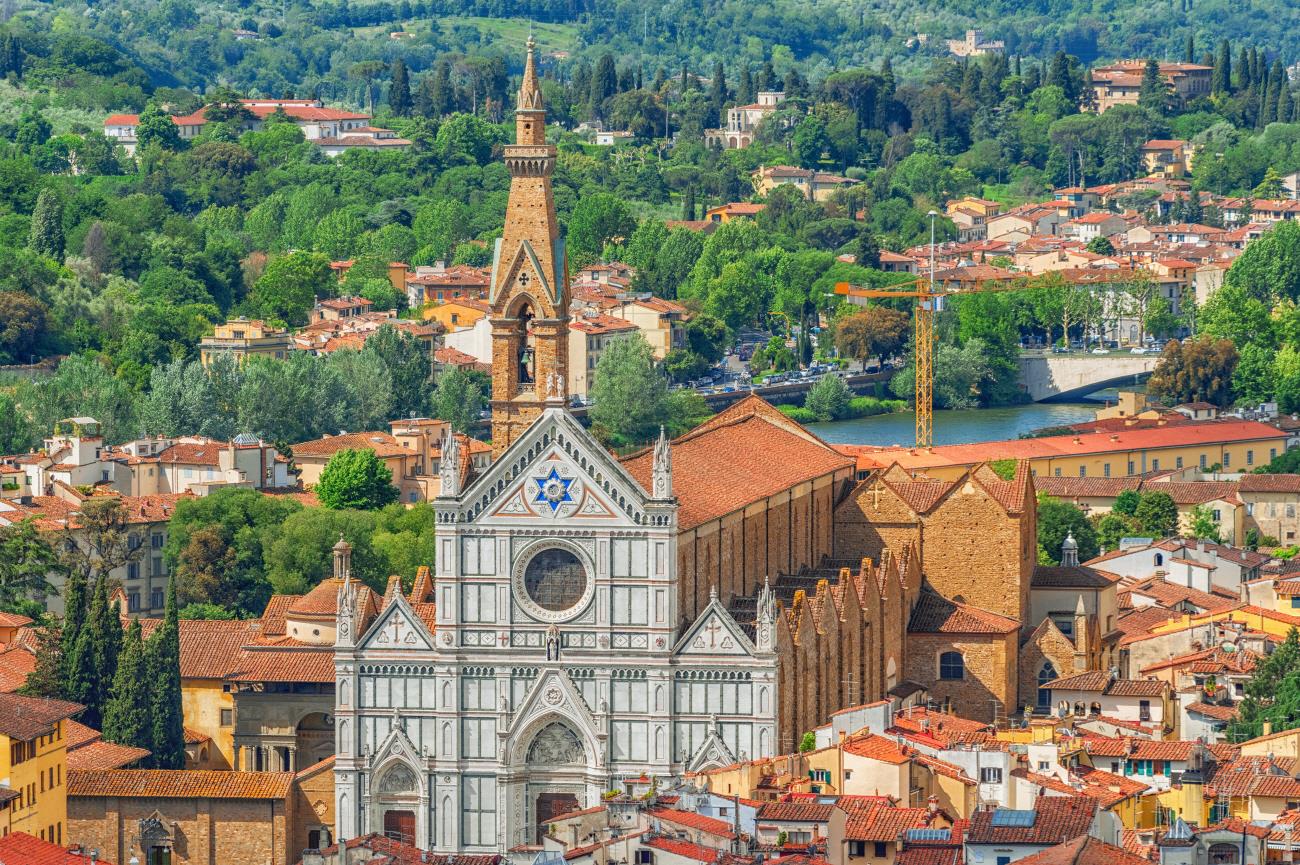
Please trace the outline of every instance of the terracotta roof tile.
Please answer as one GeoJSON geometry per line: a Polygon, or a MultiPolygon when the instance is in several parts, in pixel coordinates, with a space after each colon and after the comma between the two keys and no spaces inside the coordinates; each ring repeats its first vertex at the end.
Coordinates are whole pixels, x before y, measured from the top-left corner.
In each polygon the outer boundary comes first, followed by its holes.
{"type": "Polygon", "coordinates": [[[919,846],[909,845],[895,857],[895,865],[961,865],[962,848],[958,845],[944,846],[919,846]]]}
{"type": "Polygon", "coordinates": [[[23,648],[13,647],[0,652],[0,693],[12,693],[24,685],[28,676],[35,668],[36,661],[34,653],[23,648]]]}
{"type": "Polygon", "coordinates": [[[102,735],[99,731],[70,718],[64,723],[64,737],[66,749],[70,751],[102,739],[102,735]]]}
{"type": "Polygon", "coordinates": [[[762,820],[796,822],[814,822],[821,823],[829,821],[834,806],[830,804],[811,802],[790,801],[792,802],[772,802],[763,804],[757,812],[757,819],[762,820]]]}
{"type": "Polygon", "coordinates": [[[1046,845],[1059,844],[1087,833],[1099,805],[1093,798],[1081,797],[1041,797],[1036,800],[1034,808],[1035,818],[1032,826],[994,826],[995,815],[1006,809],[974,812],[967,838],[969,844],[1015,844],[1046,845]]]}
{"type": "MultiPolygon", "coordinates": [[[[15,832],[0,838],[0,862],[18,865],[85,865],[89,860],[87,856],[80,853],[72,853],[68,849],[22,832],[15,832]]],[[[98,859],[98,865],[113,865],[107,859],[98,859]]]]}
{"type": "Polygon", "coordinates": [[[412,450],[405,448],[387,431],[369,431],[329,436],[292,445],[292,451],[295,457],[327,458],[344,449],[361,450],[373,450],[378,457],[409,456],[413,454],[412,450]]]}
{"type": "Polygon", "coordinates": [[[1269,492],[1300,493],[1300,475],[1290,474],[1245,474],[1238,480],[1238,488],[1240,492],[1269,492]]]}
{"type": "Polygon", "coordinates": [[[181,676],[186,679],[220,679],[237,668],[242,648],[254,636],[252,626],[255,622],[240,620],[181,620],[179,624],[181,676]]]}
{"type": "Polygon", "coordinates": [[[313,647],[295,646],[291,648],[246,649],[237,660],[236,669],[225,676],[229,681],[237,682],[332,683],[335,677],[334,657],[332,647],[313,647]]]}
{"type": "MultiPolygon", "coordinates": [[[[678,516],[679,530],[687,530],[787,490],[797,484],[850,468],[854,463],[758,398],[750,395],[672,443],[671,450],[675,479],[674,490],[680,502],[678,516]]],[[[652,456],[648,450],[624,459],[623,465],[642,487],[649,490],[652,456]]]]}
{"type": "Polygon", "coordinates": [[[1080,588],[1099,589],[1111,586],[1118,582],[1120,576],[1086,566],[1063,566],[1035,565],[1032,576],[1032,587],[1037,588],[1080,588]]]}
{"type": "Polygon", "coordinates": [[[693,812],[664,808],[647,809],[647,816],[721,837],[734,840],[737,836],[733,829],[732,824],[722,820],[693,812]]]}
{"type": "Polygon", "coordinates": [[[72,797],[262,799],[282,799],[288,796],[294,777],[293,773],[239,772],[187,770],[69,770],[67,796],[72,797]]]}
{"type": "Polygon", "coordinates": [[[1150,860],[1137,855],[1122,848],[1111,845],[1083,833],[1078,837],[1018,860],[1021,865],[1150,865],[1150,860]]]}
{"type": "Polygon", "coordinates": [[[911,614],[907,630],[912,633],[1004,634],[1013,633],[1019,629],[1019,623],[1009,618],[968,605],[949,600],[932,591],[923,590],[911,614]]]}
{"type": "Polygon", "coordinates": [[[845,741],[842,748],[848,753],[881,762],[899,765],[909,762],[910,757],[902,751],[894,740],[875,734],[869,734],[862,736],[856,736],[845,741]]]}
{"type": "Polygon", "coordinates": [[[68,770],[99,770],[122,769],[150,755],[150,750],[100,740],[67,751],[66,761],[68,770]]]}
{"type": "Polygon", "coordinates": [[[851,841],[884,842],[897,842],[905,830],[913,828],[926,828],[934,817],[927,808],[903,808],[880,806],[859,809],[849,812],[845,823],[843,839],[851,841]]]}
{"type": "Polygon", "coordinates": [[[721,850],[703,846],[686,841],[666,838],[656,837],[644,842],[645,846],[651,847],[671,854],[705,863],[717,863],[724,854],[721,850]]]}
{"type": "Polygon", "coordinates": [[[59,721],[69,718],[83,711],[85,707],[73,702],[25,696],[12,693],[0,694],[0,734],[19,740],[30,741],[51,732],[59,721]]]}
{"type": "MultiPolygon", "coordinates": [[[[453,854],[428,852],[414,846],[390,839],[377,832],[347,840],[343,845],[346,850],[364,850],[376,855],[362,859],[354,859],[348,855],[348,861],[364,861],[382,865],[455,865],[498,865],[503,857],[497,854],[453,854]]],[[[327,857],[337,856],[340,846],[336,844],[319,850],[327,857]]]]}

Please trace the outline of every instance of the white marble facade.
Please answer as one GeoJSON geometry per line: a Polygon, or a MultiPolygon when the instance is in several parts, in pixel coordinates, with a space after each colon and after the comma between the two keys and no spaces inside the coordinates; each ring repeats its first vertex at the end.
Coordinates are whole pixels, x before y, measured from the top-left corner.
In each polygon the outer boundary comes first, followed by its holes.
{"type": "Polygon", "coordinates": [[[464,490],[459,490],[458,449],[451,445],[443,461],[442,496],[435,501],[438,538],[434,590],[436,628],[431,630],[400,595],[358,635],[355,604],[343,604],[336,648],[337,692],[336,833],[341,840],[376,831],[399,835],[423,848],[446,852],[501,852],[538,841],[538,823],[551,815],[593,805],[625,779],[658,778],[774,753],[777,712],[773,599],[765,591],[754,639],[746,635],[716,599],[683,633],[677,628],[676,511],[667,441],[658,444],[649,494],[560,406],[552,404],[524,435],[464,490]]]}

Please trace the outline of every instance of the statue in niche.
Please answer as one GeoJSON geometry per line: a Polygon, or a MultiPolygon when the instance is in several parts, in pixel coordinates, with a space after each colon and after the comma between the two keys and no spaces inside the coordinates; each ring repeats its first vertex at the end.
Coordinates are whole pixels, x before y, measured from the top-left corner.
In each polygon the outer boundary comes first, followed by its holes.
{"type": "Polygon", "coordinates": [[[546,637],[546,656],[548,661],[558,661],[560,658],[560,636],[558,627],[553,624],[547,628],[546,637]]]}

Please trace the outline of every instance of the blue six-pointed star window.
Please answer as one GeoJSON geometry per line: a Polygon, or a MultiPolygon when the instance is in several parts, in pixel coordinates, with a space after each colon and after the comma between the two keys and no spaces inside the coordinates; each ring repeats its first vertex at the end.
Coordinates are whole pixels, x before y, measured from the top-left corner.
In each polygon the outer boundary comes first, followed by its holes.
{"type": "Polygon", "coordinates": [[[535,501],[549,506],[552,514],[556,513],[562,504],[573,502],[569,489],[574,479],[561,477],[556,468],[552,467],[548,475],[534,479],[539,488],[535,501]]]}

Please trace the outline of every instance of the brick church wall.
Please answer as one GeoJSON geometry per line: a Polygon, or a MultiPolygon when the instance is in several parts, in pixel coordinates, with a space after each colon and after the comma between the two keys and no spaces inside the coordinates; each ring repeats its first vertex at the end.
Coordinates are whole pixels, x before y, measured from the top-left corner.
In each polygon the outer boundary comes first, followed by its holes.
{"type": "Polygon", "coordinates": [[[289,836],[297,831],[291,824],[292,805],[283,800],[68,797],[68,836],[87,848],[98,849],[109,862],[127,862],[134,853],[144,862],[144,853],[138,847],[139,821],[160,812],[174,838],[172,865],[229,865],[233,863],[256,863],[268,865],[288,865],[298,857],[291,855],[289,836]]]}
{"type": "Polygon", "coordinates": [[[940,594],[1023,622],[1028,610],[1028,593],[1037,546],[1027,548],[1021,520],[1009,517],[1000,505],[976,483],[969,482],[943,499],[925,518],[922,553],[926,578],[940,594]]]}
{"type": "Polygon", "coordinates": [[[994,721],[995,711],[993,701],[997,701],[996,714],[1001,718],[1017,711],[1017,634],[999,635],[908,634],[906,668],[908,678],[928,685],[931,699],[941,704],[948,702],[964,717],[990,722],[994,721]],[[938,676],[938,658],[941,653],[954,650],[962,653],[965,663],[965,678],[953,681],[940,680],[938,676]]]}

